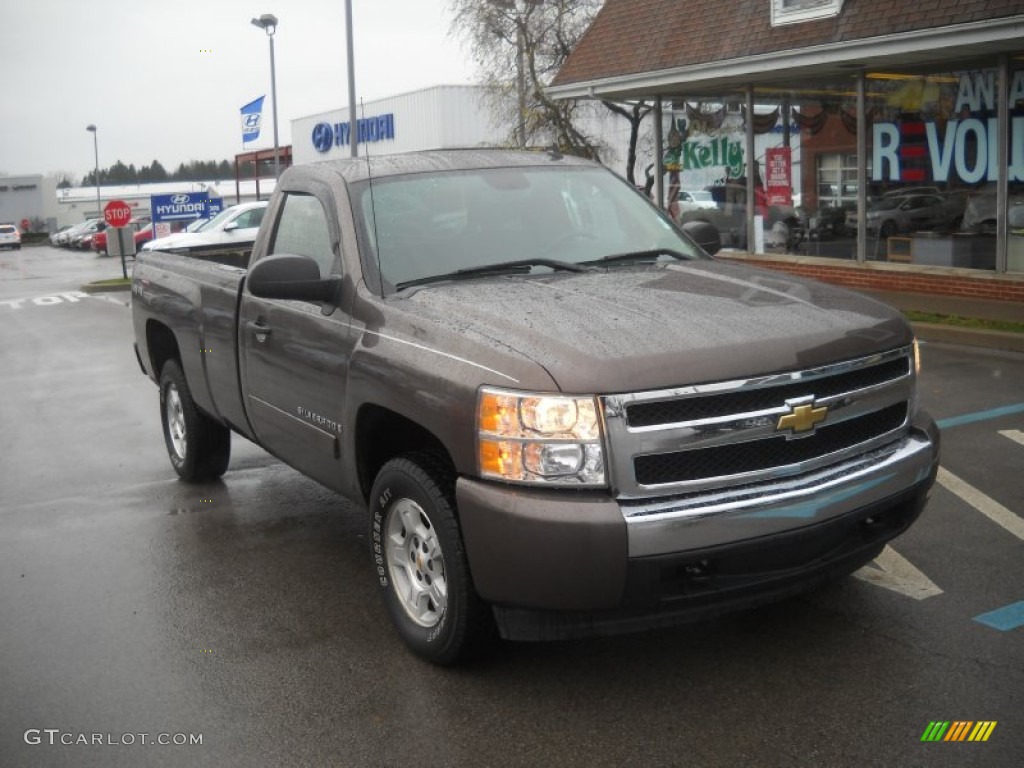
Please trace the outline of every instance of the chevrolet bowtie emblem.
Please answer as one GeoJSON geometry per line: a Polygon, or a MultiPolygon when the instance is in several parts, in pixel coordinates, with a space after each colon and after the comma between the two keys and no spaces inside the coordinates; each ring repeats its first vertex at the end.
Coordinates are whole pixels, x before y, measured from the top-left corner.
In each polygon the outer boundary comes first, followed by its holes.
{"type": "Polygon", "coordinates": [[[803,405],[791,406],[792,411],[781,416],[776,424],[776,431],[790,430],[794,433],[803,433],[814,429],[817,424],[825,420],[828,413],[828,406],[815,407],[813,402],[803,405]]]}

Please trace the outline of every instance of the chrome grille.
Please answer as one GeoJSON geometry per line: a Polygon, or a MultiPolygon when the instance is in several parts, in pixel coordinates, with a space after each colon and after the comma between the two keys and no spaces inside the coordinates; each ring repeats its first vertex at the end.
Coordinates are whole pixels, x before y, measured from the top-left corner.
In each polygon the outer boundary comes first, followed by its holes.
{"type": "Polygon", "coordinates": [[[757,389],[750,389],[721,394],[661,401],[635,403],[626,408],[627,421],[631,427],[655,426],[709,418],[730,414],[758,411],[769,409],[790,398],[813,396],[818,400],[834,395],[863,389],[907,375],[909,371],[909,359],[904,358],[861,369],[857,369],[824,378],[803,380],[793,383],[757,389]]]}
{"type": "Polygon", "coordinates": [[[906,432],[913,393],[912,349],[905,348],[828,366],[749,379],[646,392],[602,397],[602,411],[609,444],[609,477],[619,498],[640,498],[739,485],[793,475],[832,464],[883,445],[906,432]],[[798,430],[780,428],[780,418],[801,409],[828,409],[822,423],[802,424],[798,430]]]}

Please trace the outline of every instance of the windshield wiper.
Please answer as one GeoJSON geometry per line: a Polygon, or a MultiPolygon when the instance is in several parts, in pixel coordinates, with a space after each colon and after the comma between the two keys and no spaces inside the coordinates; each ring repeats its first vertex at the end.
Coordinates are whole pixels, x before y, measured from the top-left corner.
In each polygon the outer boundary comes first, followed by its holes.
{"type": "Polygon", "coordinates": [[[591,271],[589,267],[570,262],[544,258],[525,259],[509,261],[492,264],[460,269],[452,272],[418,278],[396,284],[396,290],[401,290],[407,287],[450,280],[457,280],[471,277],[491,274],[514,273],[529,273],[534,266],[544,266],[556,271],[584,272],[591,271]]]}
{"type": "Polygon", "coordinates": [[[608,255],[598,259],[582,262],[581,263],[585,265],[599,265],[605,263],[640,261],[654,259],[661,255],[667,255],[679,260],[688,260],[687,256],[677,251],[666,248],[656,248],[647,250],[608,255]]]}

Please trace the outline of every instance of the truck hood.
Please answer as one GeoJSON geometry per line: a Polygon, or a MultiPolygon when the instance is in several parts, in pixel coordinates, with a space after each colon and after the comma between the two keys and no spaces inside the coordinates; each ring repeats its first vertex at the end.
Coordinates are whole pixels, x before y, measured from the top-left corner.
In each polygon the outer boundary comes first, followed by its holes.
{"type": "Polygon", "coordinates": [[[616,267],[589,273],[553,273],[540,276],[507,276],[426,286],[408,293],[406,307],[423,325],[460,326],[462,339],[492,341],[497,346],[513,350],[544,367],[562,391],[612,393],[672,387],[808,368],[890,349],[911,343],[913,333],[899,314],[882,303],[841,288],[748,267],[709,260],[638,267],[616,267]]]}

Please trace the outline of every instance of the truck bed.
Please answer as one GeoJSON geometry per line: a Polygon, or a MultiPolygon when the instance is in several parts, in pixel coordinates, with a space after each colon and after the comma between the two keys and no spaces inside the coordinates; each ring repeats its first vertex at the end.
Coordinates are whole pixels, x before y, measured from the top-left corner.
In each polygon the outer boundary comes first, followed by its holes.
{"type": "MultiPolygon", "coordinates": [[[[142,364],[152,379],[158,380],[159,372],[156,363],[161,350],[152,348],[164,342],[155,335],[154,326],[159,324],[174,329],[174,339],[195,402],[202,410],[247,436],[252,435],[245,413],[239,379],[237,315],[240,294],[247,270],[236,264],[243,258],[237,247],[195,250],[186,253],[151,251],[140,254],[135,265],[133,290],[136,309],[134,316],[136,338],[141,341],[139,352],[142,364]]],[[[249,250],[243,257],[247,264],[249,250]]]]}

